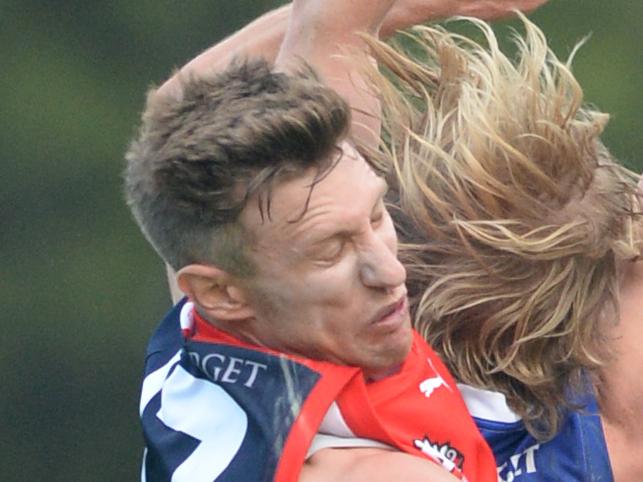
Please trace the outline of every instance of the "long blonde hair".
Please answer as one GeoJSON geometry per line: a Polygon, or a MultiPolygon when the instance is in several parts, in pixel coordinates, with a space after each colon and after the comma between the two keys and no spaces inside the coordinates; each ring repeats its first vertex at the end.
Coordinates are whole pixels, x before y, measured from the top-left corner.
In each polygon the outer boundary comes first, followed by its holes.
{"type": "Polygon", "coordinates": [[[517,53],[514,61],[500,50],[494,31],[483,21],[467,19],[484,37],[487,46],[439,27],[417,27],[411,34],[413,56],[406,50],[370,40],[373,54],[390,75],[370,74],[383,96],[385,149],[395,172],[398,200],[396,219],[402,242],[401,255],[409,271],[408,285],[414,301],[416,327],[441,355],[459,380],[478,387],[500,391],[536,437],[548,438],[559,428],[562,407],[572,405],[570,394],[581,387],[584,378],[608,359],[606,324],[617,321],[618,261],[639,256],[639,239],[635,224],[638,211],[637,176],[615,162],[599,139],[609,116],[583,105],[583,92],[570,70],[571,58],[563,63],[549,48],[541,30],[521,15],[526,34],[513,36],[517,53]]]}

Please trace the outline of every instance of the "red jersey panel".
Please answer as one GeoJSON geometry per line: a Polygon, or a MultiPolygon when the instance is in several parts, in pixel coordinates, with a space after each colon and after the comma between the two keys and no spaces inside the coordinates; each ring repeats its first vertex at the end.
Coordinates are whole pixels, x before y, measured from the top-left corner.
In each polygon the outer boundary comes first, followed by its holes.
{"type": "Polygon", "coordinates": [[[211,325],[194,312],[195,326],[191,338],[196,342],[227,344],[287,358],[311,369],[322,375],[305,400],[287,438],[275,476],[275,481],[292,481],[297,479],[308,448],[332,402],[336,401],[346,423],[355,436],[379,441],[416,456],[425,457],[439,464],[461,480],[472,482],[497,482],[497,473],[494,457],[469,414],[454,380],[440,359],[416,331],[411,350],[398,373],[367,384],[360,369],[285,354],[243,342],[211,325]]]}

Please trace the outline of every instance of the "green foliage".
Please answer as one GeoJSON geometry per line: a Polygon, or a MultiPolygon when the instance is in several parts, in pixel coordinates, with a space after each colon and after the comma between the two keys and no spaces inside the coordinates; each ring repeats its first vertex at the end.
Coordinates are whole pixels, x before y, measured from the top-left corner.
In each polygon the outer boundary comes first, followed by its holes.
{"type": "MultiPolygon", "coordinates": [[[[173,68],[281,1],[244,0],[207,2],[202,0],[112,1],[108,2],[5,0],[0,5],[0,48],[2,52],[0,143],[2,151],[0,203],[1,287],[4,331],[0,353],[3,387],[0,405],[4,441],[0,455],[2,480],[95,481],[136,480],[142,447],[137,415],[139,381],[147,337],[169,305],[162,266],[131,220],[121,196],[122,155],[137,122],[147,88],[162,81],[173,68]]],[[[563,57],[577,41],[592,32],[592,38],[578,55],[575,70],[587,92],[587,100],[614,116],[604,138],[614,153],[636,169],[643,170],[643,141],[637,131],[643,102],[638,94],[643,72],[640,54],[643,3],[626,0],[556,0],[533,16],[563,57]]]]}

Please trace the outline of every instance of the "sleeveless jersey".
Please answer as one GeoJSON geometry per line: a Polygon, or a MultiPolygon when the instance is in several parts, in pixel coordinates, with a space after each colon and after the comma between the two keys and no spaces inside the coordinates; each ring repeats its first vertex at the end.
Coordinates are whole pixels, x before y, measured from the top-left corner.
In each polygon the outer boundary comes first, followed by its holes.
{"type": "Polygon", "coordinates": [[[296,482],[313,437],[321,429],[334,435],[370,438],[403,451],[438,462],[463,481],[496,482],[496,472],[493,456],[474,424],[452,378],[437,356],[415,332],[412,350],[397,374],[366,384],[361,369],[288,355],[243,342],[203,321],[188,303],[181,301],[164,319],[149,343],[141,400],[140,411],[146,445],[142,473],[143,482],[200,482],[225,481],[246,482],[263,481],[296,482]]]}
{"type": "Polygon", "coordinates": [[[458,385],[471,414],[483,435],[492,448],[497,461],[499,482],[614,482],[596,400],[593,395],[588,395],[581,401],[584,408],[579,411],[571,411],[567,413],[560,430],[553,439],[540,442],[528,433],[520,418],[509,409],[502,394],[474,388],[464,385],[458,385]]]}

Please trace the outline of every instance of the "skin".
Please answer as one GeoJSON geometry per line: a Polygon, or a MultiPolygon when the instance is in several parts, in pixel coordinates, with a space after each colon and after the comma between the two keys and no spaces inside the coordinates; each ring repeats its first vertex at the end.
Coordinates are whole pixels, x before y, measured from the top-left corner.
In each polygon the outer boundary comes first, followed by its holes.
{"type": "Polygon", "coordinates": [[[624,267],[619,296],[619,323],[612,328],[611,336],[614,357],[600,372],[597,387],[602,422],[614,477],[617,482],[637,482],[643,479],[643,458],[631,456],[643,452],[643,385],[641,381],[641,367],[643,367],[643,352],[640,347],[643,339],[643,326],[641,314],[643,310],[643,261],[628,262],[624,267]]]}
{"type": "Polygon", "coordinates": [[[343,152],[336,166],[313,189],[306,212],[301,215],[315,172],[279,185],[272,196],[270,217],[262,221],[257,203],[251,200],[241,215],[242,223],[256,241],[250,251],[258,272],[247,282],[240,283],[246,300],[253,307],[254,316],[242,322],[225,326],[239,336],[261,345],[278,350],[342,364],[362,367],[367,375],[374,376],[391,369],[404,360],[410,348],[412,336],[405,284],[406,270],[397,258],[397,240],[392,221],[384,205],[386,183],[376,175],[350,144],[345,142],[340,146],[343,152]]]}
{"type": "Polygon", "coordinates": [[[458,480],[439,466],[427,460],[399,452],[382,449],[365,449],[327,449],[319,451],[309,458],[304,467],[299,482],[319,482],[323,481],[344,482],[362,481],[367,482],[390,482],[394,481],[415,482],[454,482],[458,480]]]}
{"type": "Polygon", "coordinates": [[[400,29],[423,22],[427,19],[441,19],[456,16],[469,16],[487,20],[496,20],[512,15],[514,11],[531,12],[544,4],[549,0],[412,0],[398,1],[388,14],[385,22],[382,27],[382,35],[387,36],[400,29]]]}

